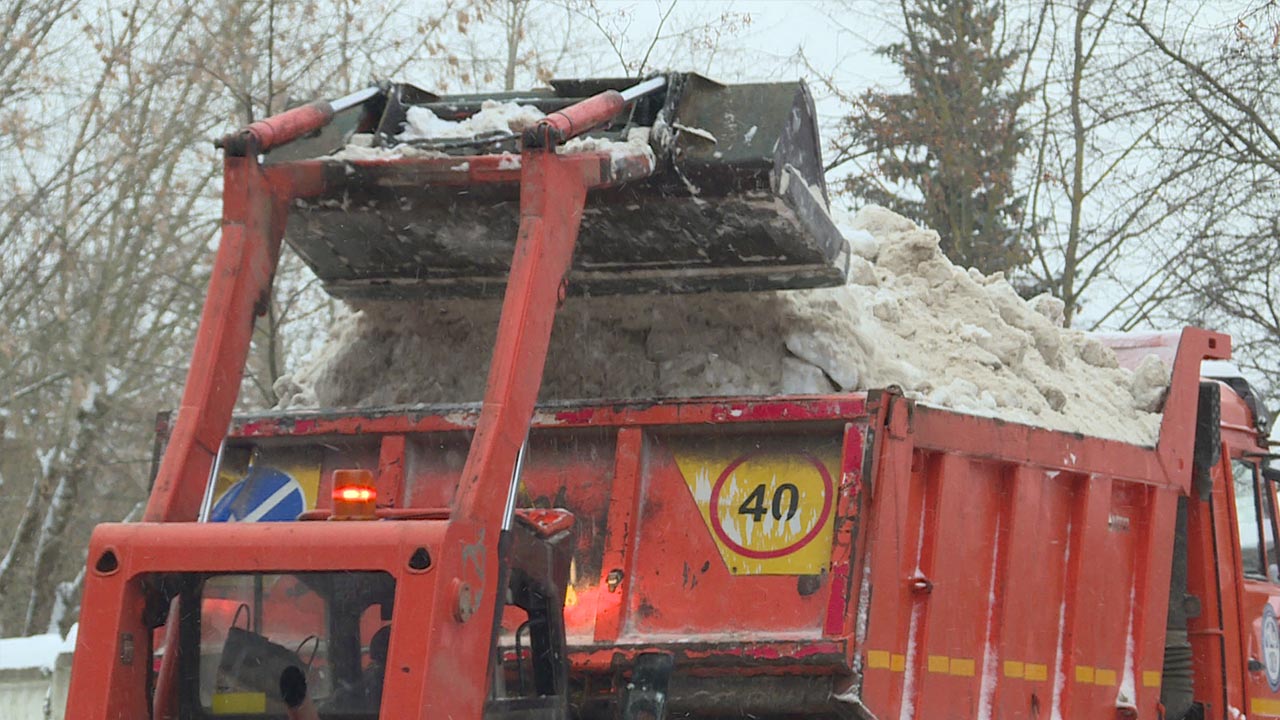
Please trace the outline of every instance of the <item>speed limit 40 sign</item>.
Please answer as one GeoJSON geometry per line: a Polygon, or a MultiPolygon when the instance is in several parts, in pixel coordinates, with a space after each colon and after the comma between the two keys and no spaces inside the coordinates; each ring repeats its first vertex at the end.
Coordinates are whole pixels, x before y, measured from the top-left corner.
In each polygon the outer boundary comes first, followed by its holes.
{"type": "Polygon", "coordinates": [[[673,448],[676,461],[702,517],[730,572],[737,574],[817,574],[827,569],[830,559],[839,462],[838,444],[798,437],[748,445],[744,440],[677,444],[673,448]]]}

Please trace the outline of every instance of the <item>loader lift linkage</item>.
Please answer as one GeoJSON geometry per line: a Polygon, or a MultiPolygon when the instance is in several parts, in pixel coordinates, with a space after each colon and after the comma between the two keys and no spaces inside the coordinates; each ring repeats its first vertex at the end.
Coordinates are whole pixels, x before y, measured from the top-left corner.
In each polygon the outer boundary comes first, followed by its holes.
{"type": "MultiPolygon", "coordinates": [[[[481,717],[488,683],[455,684],[449,678],[493,678],[494,639],[501,609],[498,592],[508,584],[517,465],[541,383],[555,311],[565,296],[565,275],[569,269],[587,191],[643,178],[653,168],[640,160],[619,164],[590,153],[557,155],[558,145],[616,116],[627,103],[664,86],[661,76],[620,92],[606,91],[545,118],[524,132],[520,174],[520,224],[480,417],[449,514],[443,547],[451,549],[434,559],[435,572],[452,580],[438,583],[433,609],[448,619],[428,624],[442,635],[435,648],[449,648],[448,672],[436,669],[427,687],[449,687],[454,717],[481,717]]],[[[231,418],[256,316],[264,310],[280,250],[287,202],[307,191],[292,178],[274,177],[258,163],[261,154],[319,129],[347,104],[368,99],[366,92],[332,104],[314,103],[259,122],[219,142],[226,152],[223,236],[200,325],[217,330],[201,333],[173,434],[144,517],[147,522],[193,520],[200,501],[194,490],[203,486],[231,418]]],[[[547,717],[564,717],[565,669],[553,669],[553,682],[538,689],[558,703],[547,717]]],[[[556,624],[560,649],[555,653],[563,664],[563,627],[556,608],[537,609],[556,624]]],[[[562,567],[558,583],[561,603],[567,575],[567,550],[561,548],[562,567]]],[[[509,711],[528,717],[539,709],[526,704],[509,711]]],[[[521,533],[527,545],[538,533],[521,533]]],[[[504,716],[491,707],[490,716],[504,716]]]]}
{"type": "MultiPolygon", "coordinates": [[[[346,131],[391,138],[416,100],[446,111],[481,105],[470,98],[458,105],[407,85],[383,86],[295,108],[230,134],[215,144],[225,151],[222,230],[183,394],[140,526],[103,526],[91,546],[81,644],[91,636],[120,646],[104,671],[73,676],[69,712],[124,717],[147,707],[156,719],[208,712],[190,687],[206,688],[183,648],[200,639],[200,623],[183,603],[198,603],[204,579],[237,573],[311,573],[323,584],[327,573],[391,573],[398,631],[391,632],[382,714],[464,718],[568,717],[568,683],[563,607],[569,572],[573,516],[562,510],[515,510],[521,463],[543,375],[556,310],[569,292],[603,293],[734,291],[831,286],[845,279],[846,244],[829,218],[812,99],[802,82],[725,86],[690,73],[659,75],[632,85],[617,80],[553,81],[554,90],[531,93],[547,115],[520,133],[519,154],[416,155],[347,162],[325,157],[346,131]],[[281,249],[287,239],[336,297],[503,296],[484,397],[463,467],[446,508],[377,507],[376,516],[413,522],[240,524],[233,529],[200,524],[240,388],[256,317],[265,313],[281,249]],[[533,694],[512,695],[504,686],[511,669],[497,649],[504,605],[519,607],[529,615],[533,694]],[[516,237],[508,259],[499,240],[460,250],[492,254],[471,265],[454,263],[449,242],[432,236],[405,243],[400,227],[431,232],[460,221],[488,229],[488,238],[506,238],[518,202],[516,237]],[[617,126],[675,133],[645,145],[629,142],[561,148],[587,131],[609,132],[617,126]],[[155,672],[134,661],[135,644],[164,626],[155,672]],[[588,192],[601,201],[590,222],[583,224],[588,192]],[[701,126],[735,140],[708,145],[701,126]],[[392,236],[369,237],[370,221],[392,236]],[[359,202],[333,202],[363,192],[359,202]]],[[[617,703],[624,717],[663,717],[671,657],[642,653],[635,658],[633,692],[620,686],[617,703]]],[[[282,684],[266,694],[299,697],[299,688],[282,684]]],[[[218,671],[236,652],[229,636],[218,671]]],[[[297,520],[324,520],[326,512],[315,509],[297,520]]],[[[516,652],[517,682],[525,680],[516,652]]]]}

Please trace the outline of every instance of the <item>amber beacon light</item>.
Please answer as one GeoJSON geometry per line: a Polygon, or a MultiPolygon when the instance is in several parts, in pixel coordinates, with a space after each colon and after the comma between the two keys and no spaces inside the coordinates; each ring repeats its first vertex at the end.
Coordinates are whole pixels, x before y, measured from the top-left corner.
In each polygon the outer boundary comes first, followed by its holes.
{"type": "Polygon", "coordinates": [[[333,482],[333,511],[330,517],[334,520],[376,520],[376,504],[377,494],[372,471],[365,469],[340,469],[334,471],[333,482]]]}

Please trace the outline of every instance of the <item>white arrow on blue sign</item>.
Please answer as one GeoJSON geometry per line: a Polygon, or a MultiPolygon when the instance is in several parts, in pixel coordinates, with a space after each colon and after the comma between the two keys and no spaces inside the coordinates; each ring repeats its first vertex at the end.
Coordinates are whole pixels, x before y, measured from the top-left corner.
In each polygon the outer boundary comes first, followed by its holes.
{"type": "Polygon", "coordinates": [[[245,478],[232,486],[220,497],[210,512],[209,518],[210,522],[225,522],[294,521],[305,509],[305,495],[299,483],[287,474],[275,468],[259,466],[250,469],[245,478]]]}

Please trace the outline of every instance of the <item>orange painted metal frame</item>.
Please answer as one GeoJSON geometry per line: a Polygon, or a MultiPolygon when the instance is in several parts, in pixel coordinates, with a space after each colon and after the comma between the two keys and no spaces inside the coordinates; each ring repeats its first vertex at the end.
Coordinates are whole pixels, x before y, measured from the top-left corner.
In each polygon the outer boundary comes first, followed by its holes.
{"type": "MultiPolygon", "coordinates": [[[[418,178],[444,184],[518,181],[521,189],[520,226],[481,413],[448,520],[438,520],[444,536],[433,572],[448,579],[431,586],[432,603],[422,616],[421,688],[402,697],[419,697],[422,716],[480,717],[485,702],[497,598],[503,578],[498,540],[515,458],[527,433],[542,375],[555,309],[561,301],[587,191],[642,178],[654,169],[646,158],[612,158],[609,153],[556,154],[553,139],[565,139],[612,118],[621,108],[621,96],[613,92],[568,109],[530,130],[543,140],[537,148],[527,141],[518,173],[503,170],[501,157],[474,158],[463,172],[454,170],[448,158],[385,161],[418,178]],[[427,688],[453,688],[452,692],[426,692],[427,688]],[[571,133],[559,125],[573,118],[571,133]]],[[[325,126],[333,116],[331,107],[319,102],[255,124],[225,140],[223,237],[217,252],[182,401],[143,518],[147,523],[195,521],[212,465],[226,434],[240,386],[256,317],[265,310],[282,240],[288,202],[320,193],[332,168],[314,161],[262,167],[259,154],[325,126]]],[[[117,717],[138,691],[110,681],[104,686],[91,679],[87,665],[112,663],[106,645],[123,630],[90,622],[78,641],[79,657],[72,680],[71,703],[75,717],[117,717]]],[[[122,600],[108,601],[89,591],[84,603],[123,614],[122,600]]],[[[197,529],[232,543],[242,528],[197,529]]]]}
{"type": "Polygon", "coordinates": [[[879,717],[1076,717],[1157,718],[1176,501],[1189,493],[1200,358],[1223,358],[1230,350],[1227,337],[1190,328],[1182,333],[1157,446],[1150,448],[962,416],[897,399],[887,405],[883,436],[877,443],[866,553],[871,587],[867,636],[858,642],[866,673],[860,689],[862,701],[879,717]]]}
{"type": "MultiPolygon", "coordinates": [[[[1266,659],[1259,642],[1262,608],[1269,604],[1274,612],[1280,601],[1280,581],[1244,575],[1240,528],[1248,525],[1248,518],[1242,523],[1236,503],[1232,462],[1267,454],[1266,439],[1257,429],[1252,413],[1243,400],[1223,386],[1221,459],[1213,469],[1214,479],[1209,502],[1192,502],[1188,520],[1192,542],[1201,541],[1199,552],[1208,554],[1205,566],[1190,565],[1189,592],[1204,601],[1199,616],[1191,620],[1190,635],[1197,667],[1221,668],[1221,674],[1196,674],[1197,697],[1209,698],[1217,709],[1238,708],[1241,715],[1254,718],[1280,718],[1280,700],[1269,685],[1264,664],[1250,669],[1250,662],[1266,659]]],[[[1275,563],[1275,542],[1264,543],[1267,564],[1275,563]]],[[[1265,503],[1267,494],[1275,496],[1274,484],[1264,479],[1260,483],[1265,503]]]]}
{"type": "MultiPolygon", "coordinates": [[[[440,522],[404,521],[389,523],[245,523],[234,527],[189,523],[151,523],[104,525],[94,531],[85,585],[86,602],[82,610],[67,713],[68,718],[150,718],[151,700],[146,694],[152,661],[151,630],[145,623],[149,581],[166,573],[210,572],[385,571],[396,577],[395,609],[398,616],[428,618],[436,615],[435,588],[447,579],[436,567],[424,572],[413,572],[406,564],[417,547],[441,548],[447,526],[440,522]],[[103,562],[108,553],[116,562],[103,562]]],[[[428,692],[426,666],[432,661],[431,635],[424,633],[397,633],[389,649],[398,670],[387,674],[387,696],[413,700],[406,707],[430,697],[437,702],[451,693],[428,692]]],[[[394,717],[436,717],[414,713],[394,717]]]]}
{"type": "MultiPolygon", "coordinates": [[[[821,584],[823,613],[804,639],[781,641],[770,638],[769,622],[760,622],[761,640],[725,640],[692,624],[689,633],[708,639],[697,648],[687,644],[678,651],[689,667],[722,668],[717,672],[827,674],[849,667],[849,592],[866,417],[866,396],[857,394],[842,396],[696,400],[671,400],[656,404],[543,408],[534,415],[531,456],[525,468],[525,485],[532,488],[561,488],[575,504],[607,508],[597,521],[588,516],[578,532],[587,534],[589,546],[593,527],[601,527],[599,573],[590,585],[601,590],[587,638],[572,637],[571,645],[587,640],[590,647],[575,647],[570,657],[575,673],[608,674],[618,660],[648,650],[671,649],[666,640],[635,631],[631,583],[636,558],[663,556],[655,545],[635,535],[646,504],[684,507],[693,503],[681,481],[658,488],[652,485],[654,477],[678,474],[660,440],[665,432],[691,430],[728,438],[740,435],[746,444],[759,434],[793,433],[808,437],[834,435],[842,439],[841,479],[835,495],[838,510],[832,579],[821,584]],[[609,471],[584,462],[585,458],[564,454],[549,457],[542,449],[548,433],[588,433],[602,448],[583,451],[593,458],[612,442],[609,471]],[[619,571],[612,587],[609,574],[619,571]]],[[[370,416],[359,411],[237,418],[229,437],[236,442],[312,441],[319,446],[343,435],[379,438],[381,462],[409,466],[401,438],[470,431],[476,425],[479,411],[447,411],[429,416],[391,410],[370,416]],[[388,441],[395,441],[399,455],[387,453],[388,441]]],[[[710,534],[698,535],[700,546],[681,529],[673,538],[672,552],[664,555],[676,564],[712,547],[710,534]]],[[[392,504],[418,507],[409,495],[393,496],[390,486],[383,483],[379,494],[392,504]]],[[[716,618],[715,607],[699,611],[708,621],[716,618]]],[[[412,470],[416,476],[423,472],[420,459],[412,470]]],[[[794,595],[795,579],[788,582],[794,595]]]]}

